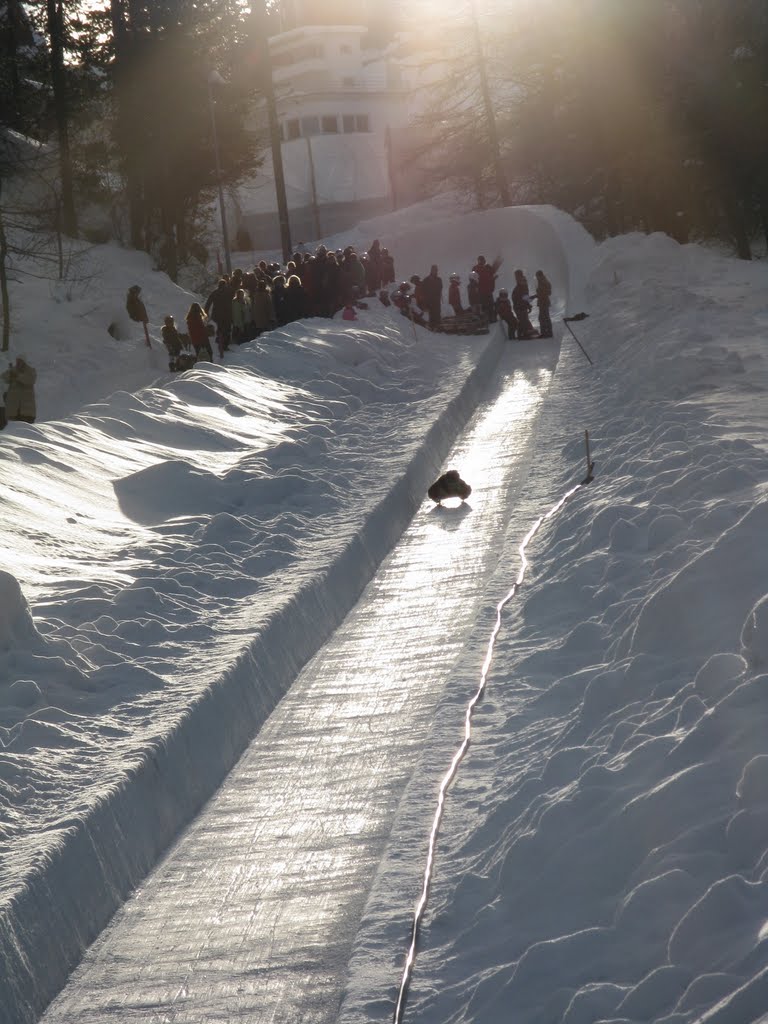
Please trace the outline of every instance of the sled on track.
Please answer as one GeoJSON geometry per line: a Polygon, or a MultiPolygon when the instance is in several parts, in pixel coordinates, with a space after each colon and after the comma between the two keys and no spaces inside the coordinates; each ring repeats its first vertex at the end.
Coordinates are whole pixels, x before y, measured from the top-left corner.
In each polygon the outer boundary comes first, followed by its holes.
{"type": "Polygon", "coordinates": [[[472,491],[471,486],[463,480],[457,470],[449,470],[435,481],[428,489],[428,497],[437,504],[448,498],[458,497],[463,501],[469,497],[472,491]]]}

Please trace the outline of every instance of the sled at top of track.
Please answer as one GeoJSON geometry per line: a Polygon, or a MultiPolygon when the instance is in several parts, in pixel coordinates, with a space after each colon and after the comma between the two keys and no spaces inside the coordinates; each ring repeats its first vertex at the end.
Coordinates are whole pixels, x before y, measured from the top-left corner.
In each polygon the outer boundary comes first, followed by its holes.
{"type": "Polygon", "coordinates": [[[489,333],[489,326],[487,318],[479,314],[467,312],[456,316],[442,318],[439,325],[432,328],[433,332],[455,335],[476,335],[489,333]]]}
{"type": "Polygon", "coordinates": [[[471,486],[461,478],[457,470],[449,470],[435,481],[428,489],[428,497],[439,505],[444,499],[458,497],[463,501],[467,499],[472,492],[471,486]]]}

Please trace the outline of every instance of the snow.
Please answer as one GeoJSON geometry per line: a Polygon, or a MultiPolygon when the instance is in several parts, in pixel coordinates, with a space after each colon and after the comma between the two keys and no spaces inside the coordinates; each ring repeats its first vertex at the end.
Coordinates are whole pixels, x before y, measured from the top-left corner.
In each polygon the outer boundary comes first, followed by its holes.
{"type": "MultiPolygon", "coordinates": [[[[525,582],[504,611],[485,693],[474,713],[471,744],[449,791],[405,1018],[447,1022],[732,1022],[759,1020],[768,1005],[768,767],[765,690],[768,659],[768,449],[764,426],[768,270],[658,235],[615,238],[596,246],[568,216],[544,207],[452,215],[445,200],[373,220],[331,243],[388,244],[402,278],[438,263],[465,276],[478,254],[504,256],[501,285],[517,266],[549,273],[561,313],[589,312],[573,329],[596,363],[591,367],[566,332],[559,344],[432,336],[373,304],[356,323],[310,320],[273,332],[218,363],[171,378],[158,349],[145,350],[140,325],[122,324],[123,341],[109,339],[130,283],[140,283],[154,325],[193,300],[132,254],[107,246],[86,254],[98,276],[80,297],[22,295],[19,342],[38,371],[38,424],[11,424],[1,436],[0,719],[0,1022],[35,1021],[132,888],[141,885],[45,1016],[47,1021],[135,1019],[128,994],[155,962],[166,986],[187,995],[167,1006],[156,979],[147,981],[158,1020],[249,1019],[244,1002],[216,1004],[214,982],[195,988],[208,954],[188,952],[168,908],[182,907],[192,935],[198,899],[220,984],[243,993],[259,979],[252,958],[239,975],[223,944],[258,894],[240,887],[276,874],[264,861],[236,868],[225,853],[232,824],[206,828],[204,817],[226,803],[229,779],[179,842],[186,868],[174,868],[174,852],[145,883],[147,873],[250,746],[254,760],[236,802],[237,827],[246,828],[263,752],[252,737],[272,733],[277,785],[291,746],[299,750],[307,789],[325,748],[287,714],[300,690],[322,723],[359,716],[354,701],[377,698],[353,769],[330,742],[328,780],[365,788],[351,820],[382,800],[365,846],[339,834],[302,885],[298,925],[320,927],[313,900],[337,883],[351,911],[335,929],[333,970],[318,970],[313,1019],[366,1022],[392,1014],[422,877],[437,788],[461,740],[465,710],[476,689],[497,606],[520,571],[519,545],[534,523],[585,475],[583,431],[589,429],[597,475],[540,528],[529,549],[525,582]],[[448,615],[424,651],[446,648],[387,778],[376,735],[395,733],[407,706],[334,649],[334,631],[368,615],[377,590],[397,602],[357,656],[384,670],[404,654],[406,626],[415,634],[415,660],[389,672],[416,690],[419,634],[448,615]],[[474,488],[468,507],[436,515],[423,495],[449,456],[474,488]],[[433,609],[389,563],[419,564],[433,552],[436,574],[463,573],[466,601],[429,583],[433,609]],[[220,936],[204,892],[219,859],[227,912],[220,936]],[[345,886],[324,862],[355,862],[357,848],[364,873],[345,886]],[[179,954],[156,954],[164,928],[177,936],[179,954]],[[327,706],[313,696],[312,676],[326,679],[327,706]],[[206,859],[195,853],[195,832],[206,835],[206,859]]],[[[279,824],[279,859],[289,858],[287,833],[306,831],[301,803],[279,824]]],[[[258,929],[244,945],[272,964],[258,929]]],[[[305,963],[308,951],[281,947],[280,958],[305,963]]],[[[341,809],[329,802],[322,812],[330,829],[341,809]]]]}

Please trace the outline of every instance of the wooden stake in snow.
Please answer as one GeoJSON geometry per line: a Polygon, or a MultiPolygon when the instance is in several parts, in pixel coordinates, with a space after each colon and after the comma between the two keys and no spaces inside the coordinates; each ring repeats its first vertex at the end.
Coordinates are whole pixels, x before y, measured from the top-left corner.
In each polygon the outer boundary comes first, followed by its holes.
{"type": "Polygon", "coordinates": [[[593,469],[594,471],[594,463],[591,459],[589,436],[588,430],[585,430],[585,441],[587,470],[587,475],[581,484],[589,484],[594,478],[593,469]]]}

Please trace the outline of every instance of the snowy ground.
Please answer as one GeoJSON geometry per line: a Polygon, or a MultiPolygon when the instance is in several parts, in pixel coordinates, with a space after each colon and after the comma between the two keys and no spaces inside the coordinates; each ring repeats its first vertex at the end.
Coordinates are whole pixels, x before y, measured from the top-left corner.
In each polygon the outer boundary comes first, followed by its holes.
{"type": "MultiPolygon", "coordinates": [[[[505,255],[505,268],[547,269],[558,293],[591,313],[576,330],[597,364],[592,370],[568,337],[537,423],[531,473],[496,544],[496,565],[403,797],[354,942],[340,1019],[363,1022],[391,1014],[422,874],[436,788],[459,740],[464,705],[474,692],[496,605],[519,570],[517,546],[533,522],[583,475],[582,432],[590,428],[598,474],[533,541],[527,583],[505,613],[486,696],[476,712],[472,745],[449,796],[406,1016],[432,1021],[639,1021],[756,1021],[768,1008],[767,757],[762,693],[768,656],[767,452],[765,431],[767,271],[658,236],[614,239],[593,250],[576,225],[553,211],[510,210],[447,220],[401,213],[363,227],[359,243],[377,235],[395,252],[400,275],[424,271],[437,255],[442,269],[465,272],[477,253],[505,255]]],[[[493,370],[501,347],[496,339],[440,339],[407,332],[382,310],[355,326],[312,322],[279,331],[232,359],[133,395],[122,392],[63,421],[11,427],[0,438],[0,467],[6,492],[0,522],[7,559],[0,624],[0,777],[3,908],[0,1022],[32,1021],[130,878],[136,881],[207,792],[205,777],[224,773],[300,666],[336,626],[410,516],[493,370]],[[104,891],[66,850],[115,858],[102,867],[104,891]],[[202,751],[206,732],[233,738],[229,750],[202,751]],[[242,724],[226,695],[250,695],[242,724]]],[[[482,534],[482,501],[464,518],[482,534]]]]}

